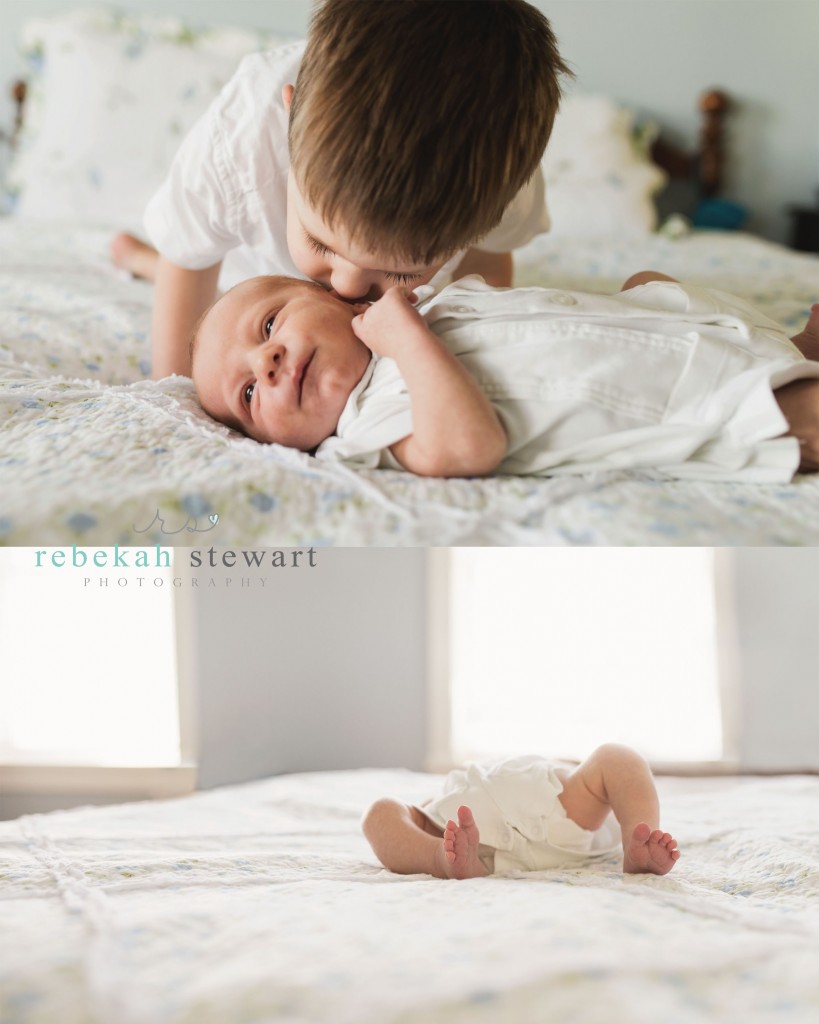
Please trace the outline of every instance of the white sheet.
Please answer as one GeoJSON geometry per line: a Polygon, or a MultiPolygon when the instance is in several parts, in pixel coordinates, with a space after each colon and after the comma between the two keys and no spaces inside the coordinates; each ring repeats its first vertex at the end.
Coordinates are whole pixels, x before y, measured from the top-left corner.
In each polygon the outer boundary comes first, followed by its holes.
{"type": "Polygon", "coordinates": [[[533,1024],[569,1020],[592,1024],[736,1024],[815,1024],[819,1010],[819,837],[816,826],[819,777],[719,780],[692,786],[661,779],[662,823],[679,838],[682,857],[670,875],[622,877],[616,857],[571,869],[458,882],[391,874],[380,868],[357,829],[366,803],[383,794],[417,801],[433,792],[435,778],[399,771],[364,771],[286,776],[171,801],[59,812],[0,824],[0,1008],[7,1024],[254,1024],[265,1022],[348,1024],[457,1022],[533,1024]]]}
{"type": "MultiPolygon", "coordinates": [[[[450,544],[819,544],[819,480],[806,476],[787,486],[659,482],[626,472],[589,474],[575,479],[424,480],[388,471],[355,472],[244,438],[211,421],[200,409],[187,379],[147,382],[152,286],[120,277],[107,260],[110,232],[62,224],[26,225],[11,219],[0,222],[0,544],[200,544],[197,531],[207,530],[209,543],[232,546],[450,544]]],[[[617,289],[628,274],[649,267],[740,294],[794,331],[803,324],[812,301],[819,300],[819,260],[739,235],[704,234],[677,241],[659,237],[605,244],[542,238],[523,252],[517,282],[602,290],[617,289]]]]}

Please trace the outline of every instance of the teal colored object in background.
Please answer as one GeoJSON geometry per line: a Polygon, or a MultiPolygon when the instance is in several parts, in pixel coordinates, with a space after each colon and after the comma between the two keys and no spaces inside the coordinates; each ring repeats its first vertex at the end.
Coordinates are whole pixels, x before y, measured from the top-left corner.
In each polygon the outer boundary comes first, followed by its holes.
{"type": "Polygon", "coordinates": [[[746,207],[729,200],[716,198],[703,200],[697,205],[692,218],[693,225],[698,228],[706,228],[726,230],[740,230],[744,225],[748,217],[748,211],[746,207]]]}

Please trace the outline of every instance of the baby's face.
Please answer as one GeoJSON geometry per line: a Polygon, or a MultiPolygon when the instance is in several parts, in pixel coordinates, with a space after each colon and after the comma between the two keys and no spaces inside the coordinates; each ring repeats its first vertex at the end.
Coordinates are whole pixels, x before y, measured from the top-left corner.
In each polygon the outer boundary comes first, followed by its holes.
{"type": "Polygon", "coordinates": [[[197,332],[193,360],[193,380],[203,408],[215,418],[257,440],[309,451],[334,433],[348,397],[368,367],[372,354],[352,331],[351,320],[365,308],[340,301],[315,284],[282,277],[259,277],[243,283],[225,294],[206,314],[197,332]]]}

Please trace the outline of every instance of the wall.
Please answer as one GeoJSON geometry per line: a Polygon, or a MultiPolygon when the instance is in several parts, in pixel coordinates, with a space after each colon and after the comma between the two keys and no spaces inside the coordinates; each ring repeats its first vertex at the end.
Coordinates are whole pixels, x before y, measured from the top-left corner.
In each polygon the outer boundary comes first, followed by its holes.
{"type": "Polygon", "coordinates": [[[697,96],[717,85],[734,98],[736,105],[727,122],[729,165],[725,194],[751,208],[749,229],[778,241],[786,240],[789,222],[786,208],[789,203],[816,205],[819,180],[819,5],[812,0],[540,0],[537,5],[550,16],[563,53],[577,74],[576,89],[606,92],[631,108],[660,122],[673,141],[691,146],[698,133],[697,96]]]}
{"type": "Polygon", "coordinates": [[[423,766],[426,733],[425,552],[418,550],[318,549],[315,569],[277,569],[266,573],[272,582],[263,589],[237,589],[242,574],[237,570],[214,571],[215,589],[200,589],[193,603],[194,651],[199,713],[200,787],[285,772],[356,767],[423,766]],[[228,593],[221,584],[226,575],[233,577],[228,593]]]}
{"type": "Polygon", "coordinates": [[[736,623],[740,654],[739,755],[742,766],[748,769],[775,769],[784,765],[819,769],[819,577],[819,549],[760,549],[738,549],[735,564],[736,623]]]}
{"type": "MultiPolygon", "coordinates": [[[[550,16],[563,53],[577,74],[576,89],[604,92],[662,123],[679,142],[691,145],[697,133],[696,99],[703,90],[718,84],[735,97],[738,106],[731,118],[729,144],[732,162],[725,193],[751,208],[750,228],[768,237],[783,241],[788,231],[788,203],[814,204],[819,181],[819,61],[816,54],[819,35],[819,5],[813,0],[538,0],[537,5],[550,16]]],[[[300,35],[306,31],[309,15],[308,0],[208,0],[134,0],[119,5],[135,12],[174,13],[197,24],[237,24],[246,27],[263,27],[300,35]]],[[[0,15],[0,123],[7,126],[11,115],[4,84],[23,70],[13,44],[23,20],[80,6],[99,5],[102,0],[1,0],[0,15]]]]}
{"type": "MultiPolygon", "coordinates": [[[[225,593],[218,589],[200,592],[196,612],[201,750],[201,783],[204,787],[276,772],[370,766],[423,768],[427,737],[426,658],[426,607],[427,557],[425,551],[321,551],[321,573],[294,572],[263,597],[251,591],[225,593]]],[[[728,550],[730,586],[736,604],[738,760],[744,770],[819,767],[819,549],[752,549],[728,550]]]]}
{"type": "MultiPolygon", "coordinates": [[[[180,17],[194,26],[231,25],[252,29],[267,28],[298,36],[306,35],[310,9],[309,0],[190,0],[78,0],[0,0],[0,87],[5,89],[5,80],[25,72],[25,65],[18,53],[17,44],[21,27],[28,19],[51,16],[77,9],[90,9],[96,7],[128,11],[135,14],[167,15],[180,17]]],[[[5,90],[2,99],[6,103],[5,90]]]]}
{"type": "MultiPolygon", "coordinates": [[[[424,768],[427,740],[427,553],[423,550],[317,550],[317,568],[265,570],[266,587],[241,588],[241,570],[199,570],[200,586],[188,604],[196,693],[200,785],[204,788],[284,772],[366,767],[424,768]]],[[[723,553],[729,560],[729,586],[736,601],[738,760],[745,770],[819,767],[819,549],[735,549],[723,553]]],[[[8,794],[0,803],[0,817],[85,802],[80,795],[8,794]]],[[[114,798],[88,793],[88,801],[109,802],[114,798]]]]}

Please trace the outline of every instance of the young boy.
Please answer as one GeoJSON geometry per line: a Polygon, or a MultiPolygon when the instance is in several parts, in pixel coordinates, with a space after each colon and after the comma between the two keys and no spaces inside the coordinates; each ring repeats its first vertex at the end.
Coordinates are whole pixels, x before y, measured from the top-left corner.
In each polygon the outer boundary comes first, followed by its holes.
{"type": "Polygon", "coordinates": [[[782,329],[740,299],[703,288],[685,288],[664,275],[646,272],[632,276],[617,296],[537,289],[491,289],[476,277],[448,286],[418,311],[397,287],[372,304],[345,304],[313,284],[284,278],[256,278],[229,291],[203,318],[192,342],[194,383],[206,412],[256,440],[282,444],[361,467],[403,468],[422,475],[471,476],[493,472],[551,475],[633,467],[679,478],[783,482],[797,471],[819,468],[819,363],[804,357],[819,357],[819,305],[815,305],[807,328],[791,342],[782,329]]]}
{"type": "Polygon", "coordinates": [[[539,757],[521,757],[486,766],[472,763],[447,775],[440,795],[418,807],[388,798],[379,799],[366,812],[362,821],[363,832],[381,863],[393,872],[404,874],[426,873],[441,878],[467,879],[516,870],[533,871],[574,865],[623,849],[623,873],[668,873],[680,856],[675,838],[659,829],[659,802],[650,769],[642,757],[627,747],[606,743],[573,770],[539,757]]]}
{"type": "Polygon", "coordinates": [[[146,210],[145,229],[160,255],[127,237],[115,239],[115,261],[142,276],[156,277],[153,325],[153,377],[190,373],[188,341],[195,322],[214,299],[223,260],[229,256],[229,284],[261,272],[305,276],[346,299],[375,299],[395,283],[409,289],[430,279],[446,264],[458,275],[479,272],[494,284],[511,285],[511,251],[548,228],[539,163],[549,137],[560,98],[560,76],[568,73],[546,18],[523,0],[462,0],[458,3],[417,0],[323,0],[312,19],[308,40],[249,57],[184,141],[166,181],[146,210]]]}

